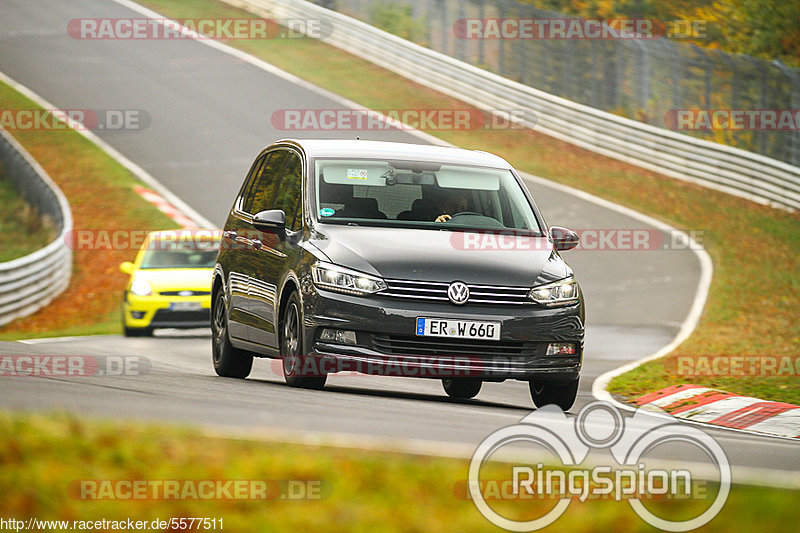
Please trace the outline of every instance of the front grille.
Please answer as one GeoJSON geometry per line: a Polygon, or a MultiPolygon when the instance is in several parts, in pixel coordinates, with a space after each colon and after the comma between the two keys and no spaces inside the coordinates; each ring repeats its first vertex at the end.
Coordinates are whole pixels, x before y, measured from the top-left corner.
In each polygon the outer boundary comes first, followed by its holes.
{"type": "MultiPolygon", "coordinates": [[[[443,282],[430,282],[390,279],[386,279],[387,289],[381,292],[380,295],[419,301],[440,302],[450,302],[447,293],[449,283],[443,282]]],[[[470,294],[467,304],[519,305],[532,303],[527,296],[530,289],[526,287],[514,287],[487,285],[467,284],[470,294]]]]}
{"type": "Polygon", "coordinates": [[[160,295],[169,296],[184,296],[180,293],[188,292],[190,294],[185,294],[185,296],[206,296],[210,295],[210,291],[199,291],[193,290],[187,291],[181,290],[179,291],[163,291],[159,292],[160,295]]]}
{"type": "Polygon", "coordinates": [[[153,325],[171,326],[172,325],[179,326],[183,324],[210,324],[210,309],[182,311],[171,311],[167,309],[158,309],[154,315],[152,322],[153,325]]]}
{"type": "Polygon", "coordinates": [[[533,357],[545,354],[547,343],[541,343],[518,341],[493,341],[462,339],[436,339],[416,336],[386,335],[372,334],[373,347],[376,351],[389,355],[426,355],[486,357],[515,357],[524,358],[533,357]]]}

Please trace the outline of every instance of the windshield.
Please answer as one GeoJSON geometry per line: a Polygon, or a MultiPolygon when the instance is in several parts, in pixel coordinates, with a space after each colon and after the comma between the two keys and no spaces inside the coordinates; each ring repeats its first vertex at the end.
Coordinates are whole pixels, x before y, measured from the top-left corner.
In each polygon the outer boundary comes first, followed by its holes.
{"type": "Polygon", "coordinates": [[[478,229],[495,230],[512,229],[542,234],[532,208],[520,186],[510,170],[407,161],[397,161],[318,159],[315,163],[316,204],[320,221],[328,223],[378,225],[385,226],[409,226],[434,229],[478,229]]]}
{"type": "Polygon", "coordinates": [[[170,268],[187,269],[199,268],[210,269],[214,267],[218,250],[219,243],[211,240],[197,240],[193,242],[175,242],[155,241],[151,243],[143,258],[140,269],[166,269],[170,268]]]}

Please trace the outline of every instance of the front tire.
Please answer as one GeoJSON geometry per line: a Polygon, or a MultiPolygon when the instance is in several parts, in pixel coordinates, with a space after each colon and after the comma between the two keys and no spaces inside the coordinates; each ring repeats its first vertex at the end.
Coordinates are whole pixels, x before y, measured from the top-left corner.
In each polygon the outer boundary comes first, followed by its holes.
{"type": "Polygon", "coordinates": [[[539,381],[533,380],[529,382],[530,393],[535,406],[539,408],[552,404],[558,406],[563,411],[568,411],[573,405],[577,396],[579,379],[575,378],[574,380],[547,381],[539,381]]]}
{"type": "Polygon", "coordinates": [[[295,387],[314,389],[322,389],[326,383],[327,375],[315,363],[315,359],[303,355],[302,328],[299,298],[296,292],[292,292],[283,310],[280,326],[281,335],[280,344],[283,372],[286,383],[290,386],[295,387]]]}
{"type": "Polygon", "coordinates": [[[482,386],[482,382],[480,379],[470,378],[454,378],[452,379],[442,379],[442,384],[445,391],[450,397],[460,399],[469,399],[475,397],[480,391],[482,386]]]}
{"type": "Polygon", "coordinates": [[[244,379],[251,373],[253,361],[252,353],[237,348],[232,345],[228,336],[226,308],[222,289],[218,289],[214,294],[212,302],[212,319],[211,323],[212,337],[212,358],[215,371],[219,376],[244,379]]]}

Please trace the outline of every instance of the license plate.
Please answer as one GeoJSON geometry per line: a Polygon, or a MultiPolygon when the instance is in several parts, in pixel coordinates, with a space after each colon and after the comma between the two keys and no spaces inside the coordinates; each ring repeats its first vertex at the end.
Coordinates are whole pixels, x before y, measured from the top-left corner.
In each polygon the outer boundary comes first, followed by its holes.
{"type": "Polygon", "coordinates": [[[449,319],[427,318],[417,318],[416,336],[430,336],[473,339],[494,340],[499,340],[501,327],[499,322],[469,321],[449,319]]]}
{"type": "Polygon", "coordinates": [[[197,302],[192,301],[188,302],[172,302],[170,305],[170,310],[175,311],[191,311],[198,310],[202,309],[202,302],[197,302]]]}

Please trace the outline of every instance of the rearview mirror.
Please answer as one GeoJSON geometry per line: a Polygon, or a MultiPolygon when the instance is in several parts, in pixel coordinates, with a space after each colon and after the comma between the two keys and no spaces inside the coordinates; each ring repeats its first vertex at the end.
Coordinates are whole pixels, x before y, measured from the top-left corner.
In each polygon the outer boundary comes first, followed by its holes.
{"type": "Polygon", "coordinates": [[[253,227],[259,231],[278,232],[285,230],[285,212],[279,209],[260,211],[253,218],[253,227]]]}
{"type": "Polygon", "coordinates": [[[577,247],[580,241],[578,234],[575,232],[566,228],[555,226],[550,227],[550,235],[556,249],[560,251],[565,251],[573,249],[577,247]]]}
{"type": "Polygon", "coordinates": [[[134,270],[135,265],[131,262],[127,261],[122,263],[119,266],[120,271],[126,274],[131,275],[134,270]]]}

